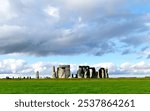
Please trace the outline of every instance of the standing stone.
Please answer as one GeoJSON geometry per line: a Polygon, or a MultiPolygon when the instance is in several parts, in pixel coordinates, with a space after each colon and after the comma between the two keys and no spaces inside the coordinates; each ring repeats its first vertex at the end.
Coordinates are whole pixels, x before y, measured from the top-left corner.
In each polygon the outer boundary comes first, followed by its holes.
{"type": "Polygon", "coordinates": [[[79,66],[79,68],[77,72],[78,76],[78,78],[90,78],[90,72],[89,68],[91,67],[87,66],[79,66]]]}
{"type": "Polygon", "coordinates": [[[57,67],[57,72],[58,78],[69,78],[71,73],[70,69],[70,65],[59,65],[58,69],[57,67]]]}
{"type": "Polygon", "coordinates": [[[58,79],[59,78],[59,74],[58,76],[59,72],[58,74],[59,70],[59,67],[57,67],[56,75],[58,79]]]}
{"type": "Polygon", "coordinates": [[[96,71],[96,76],[97,74],[96,78],[100,78],[99,75],[99,71],[96,71]]]}
{"type": "Polygon", "coordinates": [[[52,78],[57,78],[55,70],[55,66],[53,66],[52,69],[52,78]]]}
{"type": "Polygon", "coordinates": [[[78,74],[77,75],[76,73],[75,78],[78,78],[78,74]]]}
{"type": "Polygon", "coordinates": [[[84,69],[84,78],[90,78],[90,74],[89,69],[90,68],[86,67],[84,69]]]}
{"type": "Polygon", "coordinates": [[[103,68],[100,68],[98,72],[99,78],[103,78],[104,77],[104,73],[103,68]]]}
{"type": "Polygon", "coordinates": [[[90,67],[89,71],[90,73],[90,78],[93,78],[93,71],[90,67]]]}
{"type": "Polygon", "coordinates": [[[98,72],[98,78],[102,78],[101,71],[101,69],[99,69],[98,72]]]}
{"type": "Polygon", "coordinates": [[[65,78],[65,69],[61,67],[61,69],[59,66],[58,74],[58,78],[65,78]]]}
{"type": "Polygon", "coordinates": [[[103,68],[102,67],[101,72],[102,78],[105,78],[105,69],[103,68]]]}
{"type": "Polygon", "coordinates": [[[71,66],[67,66],[65,69],[65,78],[69,78],[71,74],[70,67],[71,66]]]}
{"type": "Polygon", "coordinates": [[[88,66],[87,69],[87,78],[90,78],[90,71],[88,66]]]}
{"type": "Polygon", "coordinates": [[[36,74],[36,79],[39,79],[39,71],[37,71],[36,74]]]}
{"type": "Polygon", "coordinates": [[[74,78],[74,75],[72,73],[72,78],[74,78]]]}
{"type": "Polygon", "coordinates": [[[83,78],[84,77],[83,70],[80,65],[79,68],[77,72],[78,79],[79,78],[83,78]]]}
{"type": "Polygon", "coordinates": [[[84,72],[84,78],[88,78],[87,73],[88,75],[88,71],[86,69],[84,72]]]}
{"type": "Polygon", "coordinates": [[[97,78],[97,74],[95,69],[96,68],[92,67],[90,69],[90,78],[97,78]]]}
{"type": "Polygon", "coordinates": [[[108,70],[104,68],[100,68],[98,72],[99,72],[99,77],[102,78],[108,78],[108,70]]]}
{"type": "Polygon", "coordinates": [[[106,69],[106,78],[109,78],[108,69],[106,69]]]}

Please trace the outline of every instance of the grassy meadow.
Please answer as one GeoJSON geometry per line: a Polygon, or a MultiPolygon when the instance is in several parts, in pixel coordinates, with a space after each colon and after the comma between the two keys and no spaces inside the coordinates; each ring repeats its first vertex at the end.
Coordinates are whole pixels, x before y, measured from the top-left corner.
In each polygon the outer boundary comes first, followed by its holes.
{"type": "Polygon", "coordinates": [[[40,80],[33,79],[29,80],[25,79],[15,80],[15,79],[10,80],[2,79],[0,81],[0,94],[150,94],[150,78],[117,78],[113,79],[38,79],[40,80]]]}

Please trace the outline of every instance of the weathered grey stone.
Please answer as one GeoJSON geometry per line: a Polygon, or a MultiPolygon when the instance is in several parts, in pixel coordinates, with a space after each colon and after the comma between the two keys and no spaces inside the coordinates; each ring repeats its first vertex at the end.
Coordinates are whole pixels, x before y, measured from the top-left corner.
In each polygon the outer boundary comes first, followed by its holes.
{"type": "Polygon", "coordinates": [[[76,73],[75,78],[78,78],[78,74],[77,75],[76,73]]]}
{"type": "Polygon", "coordinates": [[[89,69],[90,77],[91,79],[93,75],[93,70],[91,69],[89,69]]]}
{"type": "Polygon", "coordinates": [[[89,66],[79,66],[79,68],[77,72],[78,76],[78,78],[90,78],[90,75],[89,66]]]}
{"type": "Polygon", "coordinates": [[[69,78],[71,73],[70,70],[70,65],[59,65],[58,69],[57,67],[57,72],[58,78],[69,78]]]}
{"type": "Polygon", "coordinates": [[[57,67],[62,68],[70,68],[70,65],[60,65],[57,67]]]}
{"type": "Polygon", "coordinates": [[[109,78],[108,69],[106,69],[106,78],[109,78]]]}
{"type": "Polygon", "coordinates": [[[74,77],[73,73],[71,78],[75,78],[74,77]]]}
{"type": "Polygon", "coordinates": [[[79,65],[79,68],[77,72],[78,79],[79,78],[83,78],[84,77],[83,70],[79,65]]]}
{"type": "Polygon", "coordinates": [[[59,68],[58,66],[57,69],[56,74],[57,78],[59,78],[58,74],[59,68]]]}
{"type": "Polygon", "coordinates": [[[61,67],[61,69],[59,66],[58,73],[58,78],[65,78],[65,69],[61,67]]]}
{"type": "Polygon", "coordinates": [[[55,70],[55,66],[53,66],[52,69],[52,78],[57,78],[55,70]]]}
{"type": "Polygon", "coordinates": [[[90,72],[88,68],[85,70],[84,78],[90,78],[90,72]]]}
{"type": "Polygon", "coordinates": [[[101,68],[101,72],[102,78],[105,78],[105,69],[103,68],[101,68]]]}
{"type": "Polygon", "coordinates": [[[103,68],[100,68],[98,72],[99,72],[99,78],[103,78],[104,75],[103,68]]]}
{"type": "Polygon", "coordinates": [[[99,68],[97,78],[102,78],[101,73],[99,68]]]}
{"type": "Polygon", "coordinates": [[[96,71],[97,78],[101,78],[99,76],[99,71],[96,71]]]}
{"type": "Polygon", "coordinates": [[[90,78],[97,78],[97,74],[96,71],[94,67],[90,67],[90,78]]]}
{"type": "Polygon", "coordinates": [[[65,78],[69,78],[71,74],[70,67],[71,66],[65,68],[65,78]]]}
{"type": "Polygon", "coordinates": [[[37,71],[36,74],[36,79],[39,79],[39,71],[37,71]]]}
{"type": "Polygon", "coordinates": [[[88,78],[88,77],[87,74],[88,76],[88,71],[86,70],[84,70],[84,78],[88,78]]]}
{"type": "Polygon", "coordinates": [[[100,78],[108,78],[108,70],[104,68],[100,68],[98,72],[99,79],[100,78]]]}

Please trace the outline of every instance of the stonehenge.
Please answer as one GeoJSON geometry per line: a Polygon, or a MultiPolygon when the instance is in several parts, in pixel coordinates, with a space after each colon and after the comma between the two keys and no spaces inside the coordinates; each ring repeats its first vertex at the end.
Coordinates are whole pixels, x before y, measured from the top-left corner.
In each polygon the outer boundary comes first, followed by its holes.
{"type": "MultiPolygon", "coordinates": [[[[95,67],[85,66],[79,66],[77,72],[77,74],[73,75],[75,74],[71,74],[70,65],[59,65],[58,67],[52,66],[52,73],[51,71],[52,78],[109,78],[108,69],[106,68],[102,68],[104,67],[99,68],[97,72],[95,67]]],[[[39,79],[39,71],[36,72],[36,77],[34,78],[39,79]]]]}
{"type": "Polygon", "coordinates": [[[72,78],[109,78],[108,69],[106,68],[100,68],[97,72],[95,68],[96,67],[84,66],[79,66],[78,70],[77,71],[77,75],[76,73],[75,77],[73,75],[72,73],[71,75],[70,66],[71,65],[59,65],[55,70],[55,66],[52,67],[52,78],[67,78],[71,77],[72,78]]]}

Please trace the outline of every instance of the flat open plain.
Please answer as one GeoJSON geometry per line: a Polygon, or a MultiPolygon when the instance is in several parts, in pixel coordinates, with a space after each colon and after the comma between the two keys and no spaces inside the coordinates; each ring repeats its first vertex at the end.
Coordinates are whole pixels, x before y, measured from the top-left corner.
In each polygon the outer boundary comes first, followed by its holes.
{"type": "Polygon", "coordinates": [[[117,78],[113,79],[109,78],[111,79],[37,79],[39,80],[34,79],[28,80],[24,79],[16,80],[18,79],[11,80],[1,79],[0,82],[0,93],[3,94],[150,94],[150,78],[117,78]]]}

